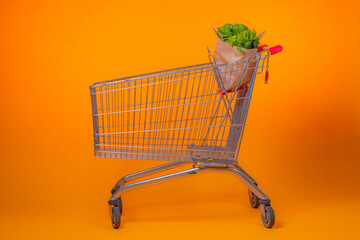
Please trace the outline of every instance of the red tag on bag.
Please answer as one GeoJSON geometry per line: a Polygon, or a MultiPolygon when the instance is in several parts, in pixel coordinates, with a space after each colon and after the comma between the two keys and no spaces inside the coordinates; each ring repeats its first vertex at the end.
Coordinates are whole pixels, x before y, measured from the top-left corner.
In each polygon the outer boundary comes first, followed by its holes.
{"type": "Polygon", "coordinates": [[[265,76],[265,84],[269,83],[268,82],[269,73],[270,72],[266,71],[265,76]]]}

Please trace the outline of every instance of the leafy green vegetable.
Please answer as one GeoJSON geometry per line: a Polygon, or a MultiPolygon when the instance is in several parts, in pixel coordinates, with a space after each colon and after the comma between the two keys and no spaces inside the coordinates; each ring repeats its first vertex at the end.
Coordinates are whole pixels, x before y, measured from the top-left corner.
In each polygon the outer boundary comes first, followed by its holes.
{"type": "Polygon", "coordinates": [[[232,26],[232,30],[233,34],[238,34],[246,30],[248,30],[248,27],[244,26],[246,25],[240,24],[235,24],[232,26]]]}
{"type": "Polygon", "coordinates": [[[260,33],[257,37],[255,29],[251,30],[249,28],[242,24],[233,24],[235,25],[227,24],[223,25],[225,26],[220,27],[216,33],[219,38],[228,43],[232,46],[237,46],[238,51],[242,53],[242,48],[248,49],[257,48],[259,44],[259,41],[262,36],[260,33]]]}

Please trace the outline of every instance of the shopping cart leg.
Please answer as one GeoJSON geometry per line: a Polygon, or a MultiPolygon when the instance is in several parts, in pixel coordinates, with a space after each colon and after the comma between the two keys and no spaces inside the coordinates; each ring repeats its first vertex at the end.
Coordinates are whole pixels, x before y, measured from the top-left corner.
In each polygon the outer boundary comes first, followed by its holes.
{"type": "Polygon", "coordinates": [[[250,181],[251,179],[251,182],[257,186],[257,182],[242,168],[238,165],[236,165],[238,164],[234,165],[234,168],[239,171],[243,173],[250,181]]]}
{"type": "Polygon", "coordinates": [[[124,186],[126,182],[139,178],[157,173],[168,170],[172,168],[173,168],[184,165],[190,163],[188,162],[173,162],[166,164],[152,168],[142,171],[131,174],[128,175],[119,180],[113,188],[112,187],[111,194],[114,194],[120,187],[124,186]]]}
{"type": "Polygon", "coordinates": [[[270,204],[270,199],[258,188],[256,183],[254,179],[253,179],[239,166],[235,166],[237,169],[231,167],[223,168],[211,168],[211,170],[229,172],[233,174],[241,180],[243,184],[247,186],[249,190],[250,204],[255,208],[260,207],[261,218],[263,223],[265,227],[270,228],[274,225],[275,221],[275,215],[273,210],[270,204]],[[256,203],[256,206],[253,205],[252,200],[256,203]]]}
{"type": "MultiPolygon", "coordinates": [[[[240,181],[250,189],[254,195],[258,197],[259,201],[262,220],[265,226],[269,228],[273,226],[275,219],[274,213],[270,205],[270,201],[268,197],[259,189],[252,178],[243,170],[241,171],[232,167],[224,165],[225,166],[206,166],[196,167],[182,171],[173,173],[166,175],[137,182],[122,186],[117,189],[113,194],[109,201],[110,212],[114,229],[115,228],[118,228],[120,224],[121,210],[119,206],[119,202],[122,194],[128,191],[137,189],[145,187],[190,175],[203,172],[209,171],[226,172],[231,173],[241,180],[240,181]]],[[[149,175],[149,171],[152,172],[156,172],[164,170],[174,165],[168,166],[164,165],[160,166],[160,170],[150,169],[144,173],[140,172],[136,175],[128,175],[132,179],[142,176],[149,175]]]]}
{"type": "MultiPolygon", "coordinates": [[[[195,173],[200,168],[193,168],[187,170],[170,174],[163,176],[150,179],[122,186],[117,189],[113,194],[109,201],[109,206],[110,214],[112,222],[112,226],[116,229],[119,228],[121,220],[122,206],[121,195],[125,192],[147,186],[177,178],[179,178],[191,174],[195,173]]],[[[134,175],[132,174],[130,178],[132,179],[151,174],[157,172],[161,171],[166,170],[172,167],[175,167],[175,164],[171,165],[166,164],[157,168],[149,169],[138,173],[134,175]]],[[[184,162],[181,164],[185,164],[184,162]]]]}
{"type": "Polygon", "coordinates": [[[112,196],[109,201],[109,205],[115,204],[118,198],[119,199],[123,193],[128,191],[133,190],[151,185],[158,183],[167,181],[185,176],[199,172],[202,169],[198,167],[197,168],[193,168],[186,170],[158,177],[141,181],[125,185],[116,190],[114,194],[112,196]]]}
{"type": "Polygon", "coordinates": [[[270,201],[268,197],[257,187],[257,184],[253,183],[250,179],[249,180],[245,174],[237,170],[238,169],[229,168],[229,172],[230,171],[242,181],[244,185],[245,185],[264,203],[270,203],[270,201]]]}
{"type": "Polygon", "coordinates": [[[275,219],[275,215],[273,210],[270,204],[270,199],[259,189],[255,180],[243,169],[238,165],[234,165],[235,170],[237,175],[248,188],[248,192],[250,203],[253,208],[258,208],[260,205],[260,209],[262,221],[265,227],[270,228],[274,225],[275,219]]]}
{"type": "MultiPolygon", "coordinates": [[[[248,191],[249,198],[250,204],[253,208],[258,208],[260,205],[260,200],[249,188],[248,191]]],[[[238,165],[234,165],[234,168],[243,173],[251,182],[257,186],[258,186],[257,182],[242,168],[238,165]]]]}

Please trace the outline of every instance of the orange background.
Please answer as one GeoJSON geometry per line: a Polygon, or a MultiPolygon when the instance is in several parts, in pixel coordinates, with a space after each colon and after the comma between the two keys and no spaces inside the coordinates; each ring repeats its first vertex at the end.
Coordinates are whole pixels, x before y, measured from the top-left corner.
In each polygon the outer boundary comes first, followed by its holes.
{"type": "Polygon", "coordinates": [[[270,239],[319,238],[360,238],[358,229],[360,190],[359,162],[360,124],[360,74],[359,67],[360,1],[302,1],[297,4],[292,1],[43,1],[4,1],[0,1],[0,82],[1,86],[0,153],[0,233],[3,239],[122,238],[173,239],[266,238],[270,239]],[[88,86],[94,82],[141,73],[207,62],[206,46],[214,49],[216,38],[211,26],[220,26],[225,23],[243,23],[260,31],[268,30],[262,42],[272,45],[282,44],[285,51],[271,58],[269,84],[264,86],[263,75],[258,76],[240,154],[240,163],[259,183],[262,190],[270,196],[276,216],[276,222],[272,231],[262,227],[259,211],[249,206],[246,188],[231,175],[210,173],[162,184],[123,195],[124,209],[121,230],[113,230],[109,219],[107,202],[112,186],[124,175],[163,163],[154,161],[99,159],[93,158],[91,106],[88,86]]]}

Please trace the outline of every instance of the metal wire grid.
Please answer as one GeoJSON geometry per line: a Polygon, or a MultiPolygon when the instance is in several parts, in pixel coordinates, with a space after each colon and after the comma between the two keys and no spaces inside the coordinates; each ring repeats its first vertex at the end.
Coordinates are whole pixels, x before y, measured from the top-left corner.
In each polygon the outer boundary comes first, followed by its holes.
{"type": "Polygon", "coordinates": [[[248,67],[244,67],[244,62],[219,65],[209,63],[152,73],[98,83],[91,86],[91,92],[93,112],[95,157],[138,159],[184,161],[217,162],[230,164],[235,162],[237,157],[239,139],[243,131],[252,88],[256,72],[251,70],[259,68],[257,62],[262,59],[261,71],[263,66],[264,58],[258,57],[246,63],[248,67]],[[249,88],[244,88],[224,95],[218,93],[219,83],[228,74],[247,74],[249,88]],[[235,107],[239,110],[234,112],[235,107]],[[234,120],[235,115],[238,120],[234,120]]]}

